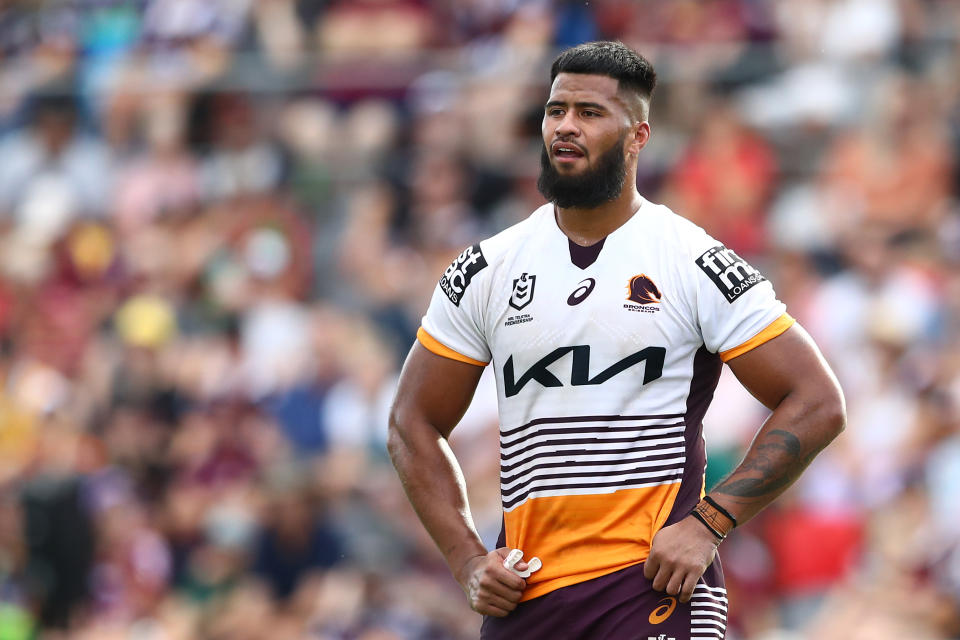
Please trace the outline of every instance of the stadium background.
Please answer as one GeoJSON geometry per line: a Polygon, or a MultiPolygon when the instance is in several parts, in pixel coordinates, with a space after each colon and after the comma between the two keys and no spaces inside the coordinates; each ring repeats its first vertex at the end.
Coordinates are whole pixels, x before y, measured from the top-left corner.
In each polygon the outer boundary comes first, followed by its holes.
{"type": "MultiPolygon", "coordinates": [[[[535,186],[548,63],[560,48],[592,39],[619,38],[648,55],[659,71],[651,143],[641,156],[641,191],[696,221],[764,271],[796,317],[814,334],[841,378],[849,404],[849,428],[786,496],[722,545],[732,604],[730,640],[928,640],[960,637],[960,48],[960,3],[949,0],[553,0],[3,0],[0,11],[0,636],[114,640],[454,639],[476,637],[478,623],[400,491],[384,449],[386,412],[400,364],[438,276],[459,249],[520,219],[541,202],[535,186]]],[[[472,485],[475,516],[487,541],[499,528],[494,395],[488,375],[454,441],[472,485]]],[[[706,424],[712,482],[735,462],[765,413],[725,376],[706,424]]]]}

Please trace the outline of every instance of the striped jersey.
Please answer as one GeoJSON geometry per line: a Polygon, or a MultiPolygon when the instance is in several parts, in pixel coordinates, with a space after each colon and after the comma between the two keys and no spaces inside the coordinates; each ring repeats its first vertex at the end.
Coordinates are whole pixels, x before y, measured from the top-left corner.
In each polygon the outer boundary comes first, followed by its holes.
{"type": "Polygon", "coordinates": [[[481,366],[491,363],[495,369],[499,400],[501,486],[505,544],[541,558],[544,567],[527,579],[526,600],[645,561],[655,532],[689,514],[702,495],[706,462],[701,423],[716,386],[722,363],[784,332],[793,322],[767,280],[750,265],[695,225],[661,205],[645,201],[634,215],[590,251],[572,244],[558,227],[552,204],[544,205],[525,220],[488,239],[463,250],[441,277],[417,336],[422,345],[436,354],[481,366]]]}

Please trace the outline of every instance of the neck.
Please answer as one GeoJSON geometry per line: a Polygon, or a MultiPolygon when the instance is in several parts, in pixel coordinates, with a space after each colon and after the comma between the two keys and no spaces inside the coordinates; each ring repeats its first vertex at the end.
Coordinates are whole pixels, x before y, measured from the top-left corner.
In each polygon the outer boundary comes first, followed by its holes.
{"type": "Polygon", "coordinates": [[[634,185],[635,181],[627,181],[624,188],[616,199],[594,208],[587,209],[554,207],[557,223],[562,232],[575,243],[585,247],[600,241],[622,225],[634,215],[642,203],[642,198],[634,185]]]}

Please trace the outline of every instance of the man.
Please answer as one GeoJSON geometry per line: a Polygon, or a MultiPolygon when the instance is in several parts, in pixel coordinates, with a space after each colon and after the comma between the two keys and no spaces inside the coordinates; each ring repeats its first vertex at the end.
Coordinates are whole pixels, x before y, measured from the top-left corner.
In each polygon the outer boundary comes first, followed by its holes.
{"type": "Polygon", "coordinates": [[[844,427],[844,402],[837,383],[809,336],[791,319],[762,275],[693,224],[644,198],[636,191],[637,156],[651,137],[647,114],[656,76],[648,61],[618,42],[585,43],[562,53],[554,63],[542,127],[544,146],[539,187],[549,202],[521,223],[464,251],[443,274],[404,367],[391,416],[389,449],[408,496],[475,610],[484,615],[482,638],[723,639],[727,602],[716,549],[727,533],[776,498],[844,427]],[[488,552],[473,527],[461,473],[446,440],[468,405],[484,365],[494,363],[499,395],[503,529],[500,548],[488,552]],[[748,390],[772,410],[741,463],[726,480],[704,497],[705,452],[700,426],[725,361],[748,390]],[[540,561],[504,565],[511,548],[540,561]]]}

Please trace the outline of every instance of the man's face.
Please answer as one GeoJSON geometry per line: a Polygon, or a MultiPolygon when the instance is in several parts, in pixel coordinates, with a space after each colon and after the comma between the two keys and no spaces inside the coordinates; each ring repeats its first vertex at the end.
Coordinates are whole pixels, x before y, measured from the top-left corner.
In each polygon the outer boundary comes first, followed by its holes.
{"type": "Polygon", "coordinates": [[[608,76],[560,73],[555,80],[545,109],[542,130],[544,144],[538,187],[546,198],[561,207],[592,208],[616,198],[621,192],[626,175],[626,156],[631,143],[634,120],[629,107],[618,93],[618,81],[608,76]]]}

